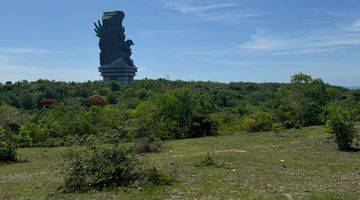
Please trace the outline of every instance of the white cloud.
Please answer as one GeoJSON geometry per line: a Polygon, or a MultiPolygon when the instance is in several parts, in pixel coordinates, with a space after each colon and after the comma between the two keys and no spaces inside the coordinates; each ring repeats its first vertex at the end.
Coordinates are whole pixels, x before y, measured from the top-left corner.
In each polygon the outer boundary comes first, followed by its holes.
{"type": "Polygon", "coordinates": [[[62,81],[79,81],[96,80],[100,80],[99,74],[96,70],[92,69],[86,69],[77,67],[69,68],[52,68],[35,66],[13,65],[4,63],[0,63],[0,82],[25,80],[34,81],[40,79],[44,79],[62,81]]]}
{"type": "Polygon", "coordinates": [[[278,34],[278,35],[265,32],[266,31],[259,31],[255,34],[251,36],[251,40],[242,44],[237,45],[240,50],[248,52],[259,53],[267,53],[279,55],[292,54],[304,54],[331,51],[348,47],[356,46],[360,46],[360,33],[354,31],[357,26],[357,22],[353,22],[350,27],[353,27],[352,31],[339,28],[319,30],[312,31],[308,32],[296,33],[287,33],[284,37],[284,34],[278,34]]]}
{"type": "Polygon", "coordinates": [[[0,54],[0,64],[6,62],[7,60],[7,56],[0,54]]]}
{"type": "Polygon", "coordinates": [[[246,9],[247,10],[242,9],[238,3],[226,3],[222,2],[218,3],[213,3],[201,1],[185,0],[163,0],[162,2],[167,8],[184,13],[185,14],[190,14],[195,16],[199,19],[205,21],[210,21],[232,23],[237,23],[245,19],[257,17],[269,14],[269,12],[265,12],[253,11],[246,9]]]}
{"type": "MultiPolygon", "coordinates": [[[[345,64],[341,61],[336,62],[324,61],[313,61],[315,60],[307,61],[290,61],[284,60],[286,61],[263,60],[231,60],[216,60],[206,59],[201,61],[205,62],[215,64],[241,66],[273,66],[290,68],[303,67],[307,67],[305,66],[311,67],[315,65],[316,66],[322,70],[330,69],[328,68],[330,67],[333,69],[338,69],[338,67],[343,66],[345,64]]],[[[354,68],[358,67],[358,63],[346,63],[345,65],[350,68],[354,68]]],[[[360,74],[360,69],[359,72],[360,74]]]]}
{"type": "Polygon", "coordinates": [[[353,22],[352,23],[345,27],[345,31],[346,30],[354,32],[360,32],[360,20],[357,20],[353,22]]]}
{"type": "Polygon", "coordinates": [[[0,82],[12,81],[27,80],[32,81],[40,79],[45,79],[63,81],[79,81],[96,80],[100,79],[99,74],[96,69],[86,69],[83,67],[71,67],[67,66],[66,68],[60,67],[54,67],[36,66],[29,64],[14,64],[20,62],[25,62],[23,56],[29,56],[29,55],[37,57],[43,56],[44,54],[53,53],[53,51],[41,49],[26,48],[0,47],[0,82]]]}
{"type": "Polygon", "coordinates": [[[347,18],[351,16],[351,14],[347,12],[343,11],[319,11],[317,12],[328,16],[339,18],[339,17],[342,18],[347,18]]]}
{"type": "Polygon", "coordinates": [[[43,49],[29,48],[21,48],[5,47],[0,47],[0,53],[3,54],[44,54],[49,53],[52,51],[43,49]]]}
{"type": "Polygon", "coordinates": [[[199,55],[212,56],[216,55],[221,56],[230,55],[236,53],[234,50],[234,49],[218,47],[208,47],[208,49],[202,49],[184,50],[177,53],[178,56],[195,55],[199,55]]]}
{"type": "Polygon", "coordinates": [[[186,33],[188,33],[191,31],[175,30],[140,30],[135,33],[138,35],[144,37],[155,36],[160,37],[164,37],[175,36],[182,35],[186,33]]]}
{"type": "Polygon", "coordinates": [[[169,0],[164,2],[166,6],[170,8],[171,9],[183,12],[184,13],[188,13],[205,12],[217,9],[226,8],[230,8],[238,6],[235,4],[226,3],[208,4],[194,4],[194,2],[188,1],[179,1],[169,0]]]}

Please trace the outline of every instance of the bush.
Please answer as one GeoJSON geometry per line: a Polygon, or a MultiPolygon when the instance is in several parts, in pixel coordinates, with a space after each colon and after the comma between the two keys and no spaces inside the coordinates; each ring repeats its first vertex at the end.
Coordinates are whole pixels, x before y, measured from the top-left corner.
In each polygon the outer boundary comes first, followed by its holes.
{"type": "Polygon", "coordinates": [[[273,130],[272,129],[272,127],[274,122],[270,114],[262,111],[256,111],[251,114],[247,116],[243,119],[242,125],[244,129],[250,132],[267,131],[273,130]]]}
{"type": "Polygon", "coordinates": [[[85,150],[70,151],[65,157],[67,164],[64,174],[65,182],[62,190],[66,192],[85,192],[91,189],[102,189],[107,187],[124,186],[129,185],[140,177],[138,170],[138,160],[133,155],[128,153],[125,149],[118,146],[112,147],[95,146],[85,150]]]}
{"type": "Polygon", "coordinates": [[[157,153],[161,151],[162,145],[161,140],[159,139],[145,138],[143,138],[136,141],[133,147],[134,152],[137,153],[148,153],[157,152],[157,153]]]}
{"type": "Polygon", "coordinates": [[[4,143],[0,143],[0,163],[3,162],[13,162],[17,161],[17,157],[16,148],[12,145],[11,145],[4,143]]]}
{"type": "Polygon", "coordinates": [[[282,123],[274,123],[272,126],[272,131],[276,134],[277,134],[286,128],[284,126],[282,123]]]}
{"type": "Polygon", "coordinates": [[[35,124],[25,124],[20,127],[19,134],[15,136],[15,139],[18,144],[22,147],[37,146],[42,146],[41,143],[42,143],[46,140],[47,136],[44,129],[40,126],[35,124]]]}
{"type": "Polygon", "coordinates": [[[210,119],[210,115],[215,109],[214,103],[209,96],[193,90],[183,88],[175,90],[168,94],[159,95],[142,102],[133,112],[135,132],[135,137],[139,138],[144,137],[149,137],[155,133],[155,136],[161,139],[176,139],[191,138],[209,136],[213,136],[218,134],[217,128],[218,124],[210,119]]]}
{"type": "Polygon", "coordinates": [[[100,136],[103,141],[103,143],[110,144],[118,144],[122,142],[125,142],[132,141],[133,137],[133,136],[129,130],[128,129],[127,125],[121,125],[121,124],[116,127],[111,129],[105,130],[102,134],[101,132],[100,136]]]}
{"type": "Polygon", "coordinates": [[[144,183],[148,182],[155,185],[169,184],[171,180],[170,176],[155,169],[149,170],[146,163],[142,163],[128,150],[119,146],[103,146],[95,145],[86,149],[71,151],[65,155],[66,165],[64,175],[65,182],[61,190],[64,192],[85,192],[92,189],[97,189],[99,190],[107,188],[115,187],[130,186],[136,183],[144,183]]]}
{"type": "Polygon", "coordinates": [[[6,130],[0,127],[0,162],[10,162],[17,161],[17,155],[15,146],[11,144],[7,138],[6,137],[6,130]]]}
{"type": "Polygon", "coordinates": [[[215,121],[210,118],[210,117],[203,115],[198,115],[194,117],[194,119],[193,123],[190,128],[189,133],[187,136],[187,137],[192,138],[204,137],[211,136],[216,136],[219,134],[218,129],[219,124],[215,121]]]}
{"type": "Polygon", "coordinates": [[[114,132],[119,132],[120,136],[127,136],[126,131],[123,126],[126,120],[127,120],[126,115],[123,110],[119,107],[115,106],[107,106],[103,107],[97,106],[92,106],[88,111],[82,114],[79,118],[79,125],[76,127],[78,131],[77,135],[97,135],[114,132]]]}
{"type": "Polygon", "coordinates": [[[63,139],[59,138],[49,138],[45,140],[45,141],[37,143],[37,145],[35,146],[40,147],[50,147],[48,148],[63,146],[64,144],[64,143],[63,139]]]}
{"type": "Polygon", "coordinates": [[[326,126],[329,133],[331,134],[335,141],[338,145],[339,150],[343,151],[350,150],[354,137],[354,135],[355,131],[350,112],[345,110],[335,109],[337,110],[333,110],[333,113],[331,113],[328,120],[327,121],[326,126]]]}
{"type": "Polygon", "coordinates": [[[105,97],[104,97],[97,95],[93,95],[95,96],[91,96],[90,99],[90,104],[93,105],[104,106],[108,104],[108,103],[105,97]]]}
{"type": "Polygon", "coordinates": [[[203,158],[202,159],[200,164],[203,166],[215,166],[216,164],[216,162],[213,156],[208,152],[206,156],[203,158]]]}
{"type": "Polygon", "coordinates": [[[235,114],[235,112],[233,111],[222,111],[218,112],[212,113],[210,117],[211,121],[219,125],[219,132],[223,133],[224,132],[228,132],[232,133],[241,130],[241,122],[240,124],[241,117],[239,114],[235,114]]]}
{"type": "Polygon", "coordinates": [[[172,184],[175,180],[173,176],[167,173],[161,171],[155,168],[154,168],[148,172],[147,177],[147,182],[153,185],[158,186],[168,185],[172,185],[172,184]]]}

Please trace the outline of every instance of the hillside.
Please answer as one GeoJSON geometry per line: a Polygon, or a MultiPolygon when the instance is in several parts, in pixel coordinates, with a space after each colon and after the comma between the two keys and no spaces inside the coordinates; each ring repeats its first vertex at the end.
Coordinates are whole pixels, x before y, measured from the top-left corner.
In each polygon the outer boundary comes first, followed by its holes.
{"type": "Polygon", "coordinates": [[[293,199],[355,199],[360,196],[360,152],[340,152],[336,149],[336,145],[329,139],[323,128],[315,126],[300,130],[292,129],[284,131],[277,135],[267,132],[246,133],[242,132],[224,136],[172,141],[166,142],[166,150],[161,153],[154,153],[146,155],[147,159],[164,169],[171,171],[179,176],[176,185],[157,188],[126,188],[100,192],[94,191],[83,194],[59,194],[56,189],[62,184],[62,177],[60,173],[62,155],[65,151],[66,147],[50,148],[31,148],[19,149],[20,156],[25,162],[7,165],[0,165],[0,199],[138,199],[240,199],[293,199]],[[217,166],[198,166],[208,151],[215,160],[217,166]]]}
{"type": "Polygon", "coordinates": [[[360,91],[332,86],[319,79],[300,73],[291,77],[291,83],[287,84],[273,83],[230,83],[169,81],[164,79],[152,80],[139,80],[128,86],[124,86],[113,83],[106,85],[102,82],[69,83],[41,80],[34,82],[23,81],[14,83],[0,84],[0,132],[4,132],[8,140],[13,140],[21,147],[34,147],[61,146],[74,142],[84,142],[88,136],[96,135],[100,139],[107,143],[113,143],[115,137],[117,141],[130,141],[134,139],[146,137],[155,137],[163,140],[192,138],[215,135],[219,132],[247,131],[252,132],[305,127],[315,125],[323,125],[335,108],[351,111],[352,121],[360,121],[360,91]]]}

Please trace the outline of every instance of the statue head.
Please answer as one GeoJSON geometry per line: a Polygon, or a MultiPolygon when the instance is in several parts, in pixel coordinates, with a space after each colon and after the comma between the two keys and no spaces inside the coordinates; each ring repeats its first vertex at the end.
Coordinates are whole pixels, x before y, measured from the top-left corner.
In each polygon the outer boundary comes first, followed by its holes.
{"type": "Polygon", "coordinates": [[[117,21],[123,21],[125,17],[125,13],[122,11],[114,11],[110,12],[104,12],[102,19],[104,21],[112,20],[117,21]]]}

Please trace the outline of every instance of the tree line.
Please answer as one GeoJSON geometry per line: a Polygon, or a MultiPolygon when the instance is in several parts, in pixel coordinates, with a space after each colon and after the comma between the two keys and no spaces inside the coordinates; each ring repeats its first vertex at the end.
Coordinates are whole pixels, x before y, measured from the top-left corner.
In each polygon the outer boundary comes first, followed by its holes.
{"type": "Polygon", "coordinates": [[[0,84],[0,136],[2,145],[9,144],[20,147],[41,146],[56,146],[86,143],[89,138],[96,138],[105,143],[115,143],[142,138],[160,139],[165,140],[212,136],[228,132],[241,131],[272,131],[277,132],[283,129],[298,128],[314,125],[324,125],[333,115],[334,110],[346,110],[351,121],[360,121],[360,91],[330,85],[319,79],[301,73],[291,76],[291,83],[250,83],[240,82],[232,83],[171,81],[163,79],[153,80],[138,80],[127,86],[123,86],[113,83],[107,86],[101,81],[78,83],[70,83],[42,80],[34,82],[20,81],[20,82],[0,84]]]}

